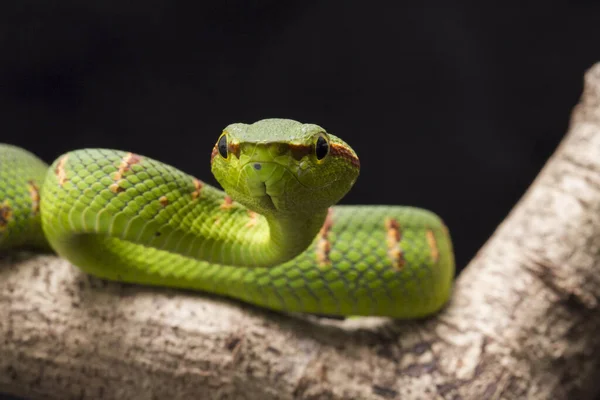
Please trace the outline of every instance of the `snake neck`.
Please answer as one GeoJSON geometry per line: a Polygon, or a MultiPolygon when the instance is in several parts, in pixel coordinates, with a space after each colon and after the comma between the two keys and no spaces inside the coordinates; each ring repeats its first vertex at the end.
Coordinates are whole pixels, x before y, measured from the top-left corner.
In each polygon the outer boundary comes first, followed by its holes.
{"type": "MultiPolygon", "coordinates": [[[[277,214],[258,215],[237,203],[234,209],[224,213],[218,209],[219,201],[215,201],[212,207],[204,205],[198,209],[209,211],[196,214],[196,218],[190,227],[180,227],[175,235],[183,233],[183,237],[190,237],[189,233],[196,227],[206,227],[198,229],[206,234],[194,235],[193,243],[176,246],[178,253],[200,260],[223,265],[228,265],[252,267],[271,267],[289,261],[307,249],[315,238],[325,221],[328,211],[324,210],[311,211],[311,213],[277,214]],[[213,216],[217,216],[218,225],[212,224],[213,216]]],[[[153,243],[153,247],[161,248],[165,245],[160,240],[153,243]]]]}
{"type": "Polygon", "coordinates": [[[264,241],[263,247],[270,250],[265,252],[265,255],[272,254],[269,258],[273,257],[273,260],[264,260],[269,264],[275,265],[287,261],[295,257],[302,252],[312,243],[325,221],[327,214],[327,209],[309,214],[298,214],[280,217],[276,217],[270,216],[266,218],[269,231],[268,239],[264,241]]]}

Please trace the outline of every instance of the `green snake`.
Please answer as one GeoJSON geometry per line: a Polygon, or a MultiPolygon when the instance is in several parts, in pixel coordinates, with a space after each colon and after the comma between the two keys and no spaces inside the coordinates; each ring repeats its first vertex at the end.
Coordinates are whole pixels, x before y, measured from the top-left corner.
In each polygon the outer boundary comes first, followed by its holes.
{"type": "Polygon", "coordinates": [[[60,156],[50,167],[28,151],[14,146],[0,144],[0,250],[24,247],[48,248],[89,274],[113,281],[196,290],[233,298],[272,310],[336,316],[385,316],[395,318],[419,318],[435,313],[443,307],[451,293],[455,267],[451,240],[446,227],[439,217],[430,211],[414,207],[374,205],[355,206],[335,205],[351,188],[359,175],[360,165],[357,155],[349,145],[319,126],[285,119],[267,119],[251,124],[233,123],[224,129],[212,150],[211,170],[225,192],[164,163],[130,152],[102,149],[75,150],[60,156]]]}

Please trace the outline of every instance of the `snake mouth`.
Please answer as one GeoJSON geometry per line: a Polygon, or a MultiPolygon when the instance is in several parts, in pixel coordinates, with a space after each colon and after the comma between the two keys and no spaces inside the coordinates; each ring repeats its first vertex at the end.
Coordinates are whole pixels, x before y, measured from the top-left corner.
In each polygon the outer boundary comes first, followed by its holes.
{"type": "Polygon", "coordinates": [[[255,199],[263,208],[275,211],[285,211],[290,184],[305,187],[298,179],[295,173],[286,165],[273,161],[250,160],[241,165],[241,171],[245,172],[239,175],[238,182],[238,187],[255,199]]]}
{"type": "Polygon", "coordinates": [[[267,193],[267,187],[265,183],[262,181],[259,185],[255,186],[255,190],[259,190],[262,192],[260,195],[256,195],[254,196],[257,200],[261,202],[263,206],[268,208],[270,209],[277,210],[276,202],[274,202],[272,196],[267,193]]]}

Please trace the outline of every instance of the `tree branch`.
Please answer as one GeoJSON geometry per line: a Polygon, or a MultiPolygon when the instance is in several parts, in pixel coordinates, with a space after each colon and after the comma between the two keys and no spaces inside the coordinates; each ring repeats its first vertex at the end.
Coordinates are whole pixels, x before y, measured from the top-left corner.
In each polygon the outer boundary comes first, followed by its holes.
{"type": "Polygon", "coordinates": [[[408,323],[375,318],[334,321],[272,313],[224,299],[190,293],[110,283],[88,277],[68,263],[53,256],[18,254],[0,260],[0,390],[29,398],[60,399],[82,398],[97,399],[227,399],[485,399],[510,398],[561,399],[590,399],[599,392],[600,346],[598,302],[600,291],[600,63],[586,73],[584,94],[573,114],[570,131],[526,194],[458,279],[452,301],[442,313],[428,320],[408,323]]]}

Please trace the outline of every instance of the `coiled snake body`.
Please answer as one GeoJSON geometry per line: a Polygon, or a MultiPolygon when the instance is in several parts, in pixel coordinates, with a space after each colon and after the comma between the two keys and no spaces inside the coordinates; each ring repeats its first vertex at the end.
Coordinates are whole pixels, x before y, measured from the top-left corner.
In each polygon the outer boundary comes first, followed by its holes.
{"type": "Polygon", "coordinates": [[[86,272],[105,279],[142,284],[192,289],[219,294],[275,310],[333,315],[375,315],[402,318],[422,317],[435,312],[444,305],[450,295],[454,273],[454,257],[448,230],[436,215],[423,209],[395,206],[334,206],[352,186],[359,173],[359,161],[354,151],[344,142],[318,126],[280,119],[268,119],[251,124],[233,124],[227,127],[216,143],[211,156],[212,171],[226,193],[161,162],[132,153],[102,149],[86,149],[69,152],[59,158],[49,167],[31,153],[13,146],[0,144],[0,249],[24,246],[48,247],[86,272]]]}

